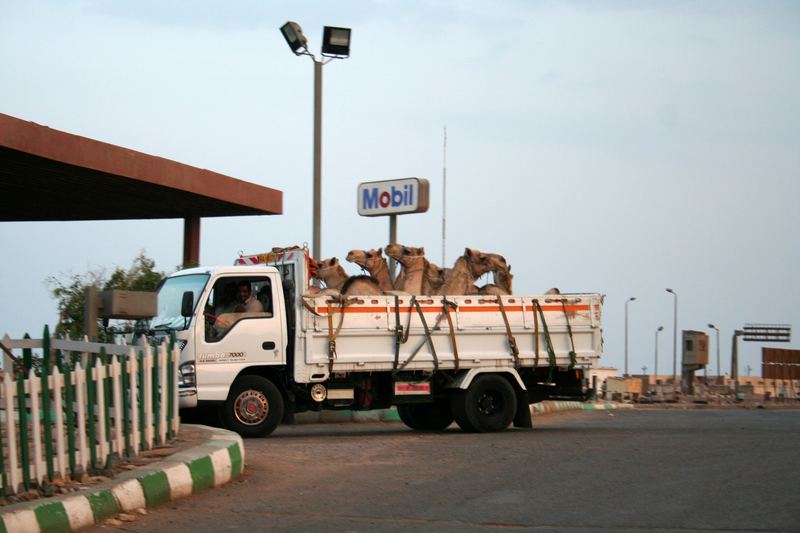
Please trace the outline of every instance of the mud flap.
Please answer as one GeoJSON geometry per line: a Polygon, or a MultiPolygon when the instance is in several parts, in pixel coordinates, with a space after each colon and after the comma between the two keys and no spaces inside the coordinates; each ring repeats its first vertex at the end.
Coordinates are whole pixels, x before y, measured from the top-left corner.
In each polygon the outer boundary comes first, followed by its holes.
{"type": "Polygon", "coordinates": [[[527,428],[532,428],[532,420],[527,392],[515,386],[515,392],[517,400],[517,410],[513,422],[514,427],[527,428]]]}

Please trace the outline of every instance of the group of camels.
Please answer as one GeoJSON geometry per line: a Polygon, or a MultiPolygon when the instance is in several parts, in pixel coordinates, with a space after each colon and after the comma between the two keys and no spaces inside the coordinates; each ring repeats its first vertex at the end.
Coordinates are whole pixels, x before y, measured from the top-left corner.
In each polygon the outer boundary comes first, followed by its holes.
{"type": "Polygon", "coordinates": [[[345,295],[369,295],[392,294],[425,295],[458,295],[477,294],[508,295],[512,293],[512,275],[504,257],[500,255],[466,248],[464,254],[456,260],[452,268],[444,269],[428,261],[425,257],[423,247],[411,247],[392,243],[385,248],[385,254],[396,261],[402,267],[399,273],[393,280],[382,249],[351,250],[345,259],[363,268],[369,275],[349,276],[336,257],[319,261],[316,276],[327,288],[345,295]],[[478,287],[474,283],[487,272],[494,272],[494,283],[478,287]]]}

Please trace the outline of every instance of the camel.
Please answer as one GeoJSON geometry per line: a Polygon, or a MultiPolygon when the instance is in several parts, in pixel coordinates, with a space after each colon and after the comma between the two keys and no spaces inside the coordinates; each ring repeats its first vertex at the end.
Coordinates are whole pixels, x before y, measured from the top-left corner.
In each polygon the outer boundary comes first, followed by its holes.
{"type": "Polygon", "coordinates": [[[386,260],[382,255],[382,248],[378,248],[377,250],[373,249],[367,250],[351,250],[346,257],[347,261],[358,265],[365,269],[378,283],[381,290],[385,292],[390,291],[394,289],[391,279],[386,260]]]}
{"type": "Polygon", "coordinates": [[[485,253],[466,247],[464,255],[457,259],[453,267],[446,273],[445,281],[440,293],[444,295],[454,295],[475,294],[477,290],[473,283],[481,276],[492,270],[507,269],[506,261],[501,255],[485,253]]]}
{"type": "Polygon", "coordinates": [[[318,264],[318,268],[316,276],[319,279],[324,282],[327,288],[332,289],[341,290],[342,286],[349,277],[335,256],[333,258],[321,260],[318,264]]]}
{"type": "Polygon", "coordinates": [[[437,294],[443,282],[443,269],[425,259],[424,254],[424,247],[410,247],[398,244],[391,244],[386,247],[386,254],[401,264],[402,270],[395,282],[396,290],[415,295],[424,295],[437,294]]]}
{"type": "Polygon", "coordinates": [[[444,269],[433,263],[428,262],[426,273],[426,280],[428,288],[427,294],[438,294],[444,284],[445,274],[445,269],[444,269]]]}
{"type": "Polygon", "coordinates": [[[384,248],[386,255],[401,264],[401,270],[395,279],[393,285],[396,290],[404,291],[406,271],[404,266],[402,267],[403,263],[400,259],[404,256],[424,256],[424,247],[414,248],[395,243],[391,243],[384,248]]]}
{"type": "Polygon", "coordinates": [[[332,295],[338,294],[345,295],[376,295],[383,294],[376,279],[370,276],[348,276],[336,257],[320,261],[319,264],[316,277],[325,283],[326,289],[319,291],[309,291],[309,295],[317,293],[332,295]]]}
{"type": "Polygon", "coordinates": [[[511,273],[511,268],[510,266],[506,269],[499,269],[494,271],[495,284],[488,284],[482,287],[477,291],[481,294],[502,295],[508,295],[512,294],[512,282],[513,276],[511,273]]]}

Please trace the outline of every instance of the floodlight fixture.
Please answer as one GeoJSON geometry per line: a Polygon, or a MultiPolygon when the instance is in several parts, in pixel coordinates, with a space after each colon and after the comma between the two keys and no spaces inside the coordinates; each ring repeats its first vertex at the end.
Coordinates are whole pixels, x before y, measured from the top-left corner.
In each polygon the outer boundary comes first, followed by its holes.
{"type": "Polygon", "coordinates": [[[325,26],[323,33],[322,55],[326,57],[343,58],[349,57],[350,44],[351,38],[351,28],[325,26]]]}
{"type": "Polygon", "coordinates": [[[301,27],[296,22],[288,21],[280,28],[280,30],[292,51],[297,55],[301,55],[307,52],[307,40],[302,31],[301,27]]]}

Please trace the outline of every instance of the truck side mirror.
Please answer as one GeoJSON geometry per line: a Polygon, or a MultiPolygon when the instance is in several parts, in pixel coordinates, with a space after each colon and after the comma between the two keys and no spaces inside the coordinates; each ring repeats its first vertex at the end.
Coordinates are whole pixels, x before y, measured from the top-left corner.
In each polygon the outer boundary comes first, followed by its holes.
{"type": "Polygon", "coordinates": [[[185,291],[182,296],[181,311],[181,315],[185,318],[190,318],[192,314],[194,307],[194,296],[192,291],[185,291]]]}

